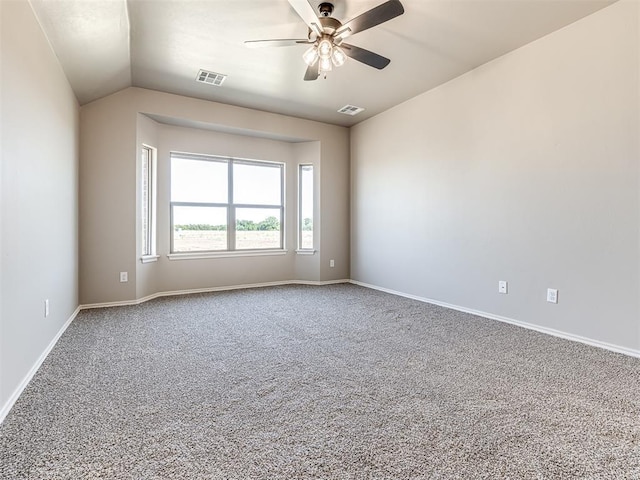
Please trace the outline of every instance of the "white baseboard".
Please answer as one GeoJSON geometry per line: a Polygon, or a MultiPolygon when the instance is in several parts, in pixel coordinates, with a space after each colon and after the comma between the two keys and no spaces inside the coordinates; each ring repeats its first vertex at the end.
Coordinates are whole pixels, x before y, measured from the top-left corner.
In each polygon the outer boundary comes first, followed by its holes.
{"type": "Polygon", "coordinates": [[[110,302],[80,305],[80,310],[88,309],[109,307],[133,305],[138,305],[153,299],[162,297],[214,292],[254,288],[269,287],[287,285],[307,285],[320,286],[343,283],[350,283],[350,279],[338,279],[340,280],[320,281],[315,281],[293,280],[248,284],[204,288],[159,292],[135,300],[110,302]]]}
{"type": "Polygon", "coordinates": [[[557,337],[581,343],[615,352],[633,357],[640,358],[640,350],[637,350],[604,342],[550,328],[541,326],[489,313],[434,300],[427,298],[401,292],[378,286],[369,284],[362,282],[351,280],[350,283],[364,287],[384,292],[451,309],[510,324],[536,331],[557,337]]]}
{"type": "Polygon", "coordinates": [[[81,310],[81,307],[77,307],[76,309],[69,318],[62,326],[26,375],[0,410],[0,424],[2,423],[22,393],[43,363],[48,355],[54,347],[59,339],[81,310]]]}

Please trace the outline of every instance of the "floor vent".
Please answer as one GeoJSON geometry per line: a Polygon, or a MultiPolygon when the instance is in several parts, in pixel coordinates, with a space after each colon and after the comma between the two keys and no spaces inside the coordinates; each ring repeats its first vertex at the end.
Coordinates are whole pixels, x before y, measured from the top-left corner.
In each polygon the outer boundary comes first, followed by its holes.
{"type": "Polygon", "coordinates": [[[346,105],[337,111],[339,112],[337,113],[341,113],[353,116],[365,110],[364,109],[364,108],[351,105],[346,105]]]}
{"type": "Polygon", "coordinates": [[[199,82],[205,83],[211,85],[217,86],[221,86],[227,76],[222,74],[217,73],[204,70],[200,70],[196,79],[199,82]]]}

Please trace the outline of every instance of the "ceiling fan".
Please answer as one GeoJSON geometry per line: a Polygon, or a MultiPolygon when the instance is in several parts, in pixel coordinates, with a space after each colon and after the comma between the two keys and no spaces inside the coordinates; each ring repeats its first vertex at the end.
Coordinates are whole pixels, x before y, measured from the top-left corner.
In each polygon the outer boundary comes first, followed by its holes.
{"type": "Polygon", "coordinates": [[[370,51],[344,42],[345,38],[390,20],[404,13],[404,8],[399,0],[389,0],[343,24],[331,16],[335,6],[329,2],[323,2],[318,5],[319,17],[315,12],[307,0],[288,0],[291,5],[297,13],[308,26],[308,35],[306,39],[291,39],[251,40],[244,43],[249,47],[275,47],[301,45],[311,45],[303,55],[303,59],[308,66],[304,77],[304,81],[312,81],[332,70],[333,66],[339,67],[343,65],[348,57],[375,68],[383,69],[390,63],[389,59],[370,51]]]}

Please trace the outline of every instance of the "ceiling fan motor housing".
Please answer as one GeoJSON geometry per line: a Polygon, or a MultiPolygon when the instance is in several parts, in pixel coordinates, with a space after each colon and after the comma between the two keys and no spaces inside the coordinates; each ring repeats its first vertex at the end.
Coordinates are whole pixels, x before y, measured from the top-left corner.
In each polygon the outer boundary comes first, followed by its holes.
{"type": "Polygon", "coordinates": [[[325,34],[332,35],[336,30],[342,26],[341,22],[336,19],[332,17],[323,17],[319,19],[322,27],[325,34]]]}
{"type": "Polygon", "coordinates": [[[342,26],[342,23],[338,20],[332,17],[320,17],[319,19],[323,34],[319,37],[317,37],[313,30],[309,29],[308,34],[308,40],[313,41],[320,39],[325,36],[330,37],[342,26]]]}

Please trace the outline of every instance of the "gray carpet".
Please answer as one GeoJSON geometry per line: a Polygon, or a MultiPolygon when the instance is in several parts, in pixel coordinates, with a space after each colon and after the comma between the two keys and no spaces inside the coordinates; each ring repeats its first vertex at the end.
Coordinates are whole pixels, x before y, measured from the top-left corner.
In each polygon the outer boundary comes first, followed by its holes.
{"type": "Polygon", "coordinates": [[[84,311],[74,320],[0,428],[0,474],[3,479],[478,479],[640,479],[640,360],[488,320],[351,285],[320,287],[294,286],[244,290],[159,299],[137,306],[84,311]]]}

